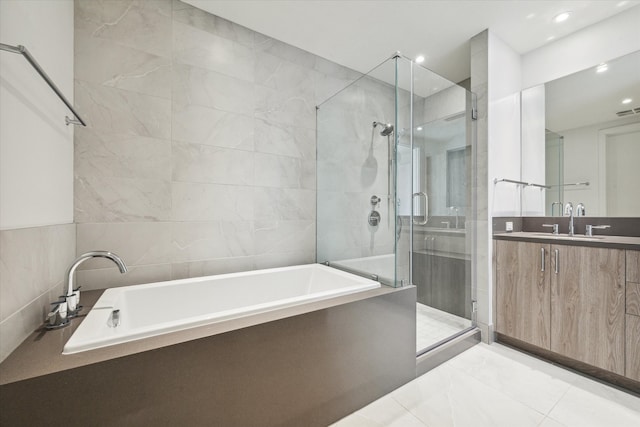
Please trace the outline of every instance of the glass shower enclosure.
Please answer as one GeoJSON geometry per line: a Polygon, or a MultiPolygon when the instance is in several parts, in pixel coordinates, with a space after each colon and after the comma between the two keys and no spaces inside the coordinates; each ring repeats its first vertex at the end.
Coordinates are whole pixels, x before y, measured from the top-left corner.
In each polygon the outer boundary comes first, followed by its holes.
{"type": "Polygon", "coordinates": [[[474,245],[475,200],[473,196],[475,159],[473,93],[397,54],[317,106],[317,262],[380,281],[384,285],[396,287],[415,285],[417,289],[417,353],[421,354],[445,342],[475,325],[474,313],[475,299],[471,263],[474,245]]]}

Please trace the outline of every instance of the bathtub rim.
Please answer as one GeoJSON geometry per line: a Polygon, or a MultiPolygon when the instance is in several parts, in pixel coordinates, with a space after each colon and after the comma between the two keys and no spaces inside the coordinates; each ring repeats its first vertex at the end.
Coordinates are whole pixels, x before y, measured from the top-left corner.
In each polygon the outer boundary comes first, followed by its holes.
{"type": "Polygon", "coordinates": [[[288,308],[303,304],[330,299],[350,294],[364,292],[382,287],[381,283],[316,263],[295,266],[264,269],[172,280],[110,288],[106,289],[89,311],[85,310],[86,315],[83,321],[91,315],[89,321],[96,322],[100,320],[105,322],[110,310],[119,308],[119,301],[122,294],[131,291],[177,286],[193,283],[199,283],[213,280],[220,281],[241,277],[247,277],[284,272],[309,269],[329,272],[334,275],[352,280],[355,284],[336,290],[329,290],[313,293],[313,298],[306,295],[291,297],[265,303],[256,304],[246,307],[230,309],[213,314],[209,313],[189,318],[189,323],[183,322],[176,324],[172,322],[165,322],[148,326],[136,328],[125,339],[120,335],[104,338],[90,338],[78,344],[68,345],[78,332],[77,328],[64,344],[62,354],[66,356],[111,346],[123,344],[175,332],[185,331],[189,329],[232,320],[254,315],[288,308]]]}

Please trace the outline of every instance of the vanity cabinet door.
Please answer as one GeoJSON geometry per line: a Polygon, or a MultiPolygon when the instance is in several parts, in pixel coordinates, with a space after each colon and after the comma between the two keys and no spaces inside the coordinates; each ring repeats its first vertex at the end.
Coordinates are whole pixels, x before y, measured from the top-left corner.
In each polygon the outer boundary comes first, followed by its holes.
{"type": "Polygon", "coordinates": [[[549,245],[525,242],[496,240],[496,290],[497,294],[496,321],[496,331],[503,334],[546,349],[550,349],[550,324],[549,245]]]}
{"type": "Polygon", "coordinates": [[[551,338],[551,350],[558,353],[603,369],[624,375],[625,355],[625,254],[624,250],[557,245],[551,245],[551,313],[552,317],[551,338]]]}

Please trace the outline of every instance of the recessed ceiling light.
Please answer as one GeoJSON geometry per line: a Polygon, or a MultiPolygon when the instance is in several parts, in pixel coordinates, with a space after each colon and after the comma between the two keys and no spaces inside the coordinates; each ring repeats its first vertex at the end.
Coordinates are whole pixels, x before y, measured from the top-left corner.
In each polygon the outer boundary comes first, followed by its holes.
{"type": "Polygon", "coordinates": [[[630,98],[626,98],[622,100],[622,104],[630,104],[633,100],[630,98]]]}
{"type": "Polygon", "coordinates": [[[596,68],[596,71],[597,73],[601,73],[607,71],[608,69],[608,64],[605,63],[601,63],[603,64],[599,64],[596,68]]]}
{"type": "Polygon", "coordinates": [[[567,11],[568,12],[563,12],[557,15],[553,18],[553,21],[556,23],[560,23],[566,21],[570,16],[571,12],[567,11]]]}
{"type": "Polygon", "coordinates": [[[420,55],[416,57],[415,60],[416,63],[421,63],[425,61],[425,57],[422,55],[420,55]]]}
{"type": "Polygon", "coordinates": [[[420,131],[424,129],[420,126],[415,129],[418,131],[420,131]]]}

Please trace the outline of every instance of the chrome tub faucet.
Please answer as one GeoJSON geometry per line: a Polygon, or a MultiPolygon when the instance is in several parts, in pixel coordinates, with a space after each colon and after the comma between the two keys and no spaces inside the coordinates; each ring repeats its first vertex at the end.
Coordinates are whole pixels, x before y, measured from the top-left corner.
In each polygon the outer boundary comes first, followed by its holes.
{"type": "Polygon", "coordinates": [[[60,301],[52,303],[56,306],[47,316],[46,328],[51,329],[55,329],[65,326],[69,323],[68,319],[77,316],[82,307],[79,304],[80,299],[79,291],[80,287],[74,288],[74,274],[79,265],[85,261],[92,258],[107,258],[114,262],[118,267],[119,271],[123,274],[127,272],[127,267],[123,260],[116,254],[108,251],[90,251],[79,256],[71,265],[68,270],[66,287],[60,301]]]}

